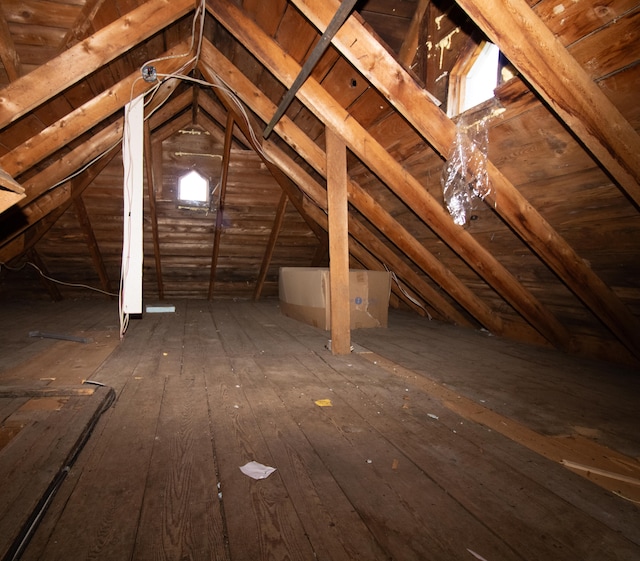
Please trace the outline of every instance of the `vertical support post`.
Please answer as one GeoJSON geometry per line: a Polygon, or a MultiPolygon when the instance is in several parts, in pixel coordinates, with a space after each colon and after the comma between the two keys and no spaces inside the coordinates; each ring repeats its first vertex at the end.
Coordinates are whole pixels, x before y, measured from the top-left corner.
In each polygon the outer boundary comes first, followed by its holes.
{"type": "Polygon", "coordinates": [[[148,196],[153,242],[155,266],[158,290],[158,295],[160,300],[164,300],[164,293],[160,251],[159,233],[156,206],[156,185],[155,180],[153,152],[150,127],[148,121],[145,122],[144,137],[144,146],[148,196]]]}
{"type": "Polygon", "coordinates": [[[328,202],[330,278],[330,309],[332,349],[332,354],[349,354],[351,345],[350,338],[349,266],[347,166],[346,146],[342,138],[329,127],[326,127],[327,182],[328,202]]]}
{"type": "Polygon", "coordinates": [[[259,301],[266,277],[273,255],[279,234],[284,220],[288,199],[287,193],[283,190],[277,208],[273,226],[271,230],[270,237],[266,248],[254,293],[253,297],[255,301],[259,301]]]}
{"type": "Polygon", "coordinates": [[[213,248],[212,255],[208,296],[209,301],[213,299],[216,272],[219,253],[220,242],[222,233],[222,225],[224,214],[224,208],[231,148],[233,137],[233,132],[235,121],[232,114],[228,113],[226,122],[224,148],[221,175],[219,201],[217,209],[213,248]]]}

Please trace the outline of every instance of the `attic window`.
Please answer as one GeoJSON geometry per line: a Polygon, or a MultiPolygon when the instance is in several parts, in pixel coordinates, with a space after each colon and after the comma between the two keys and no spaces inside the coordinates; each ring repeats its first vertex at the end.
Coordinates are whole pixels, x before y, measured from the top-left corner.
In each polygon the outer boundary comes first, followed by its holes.
{"type": "Polygon", "coordinates": [[[195,206],[203,206],[208,204],[209,200],[209,181],[201,175],[197,171],[193,170],[179,178],[178,191],[178,196],[180,203],[184,203],[195,206]]]}
{"type": "Polygon", "coordinates": [[[448,115],[452,117],[470,109],[494,97],[494,90],[498,85],[502,57],[498,47],[494,44],[487,41],[483,41],[465,54],[458,60],[451,72],[450,79],[447,109],[448,115]]]}

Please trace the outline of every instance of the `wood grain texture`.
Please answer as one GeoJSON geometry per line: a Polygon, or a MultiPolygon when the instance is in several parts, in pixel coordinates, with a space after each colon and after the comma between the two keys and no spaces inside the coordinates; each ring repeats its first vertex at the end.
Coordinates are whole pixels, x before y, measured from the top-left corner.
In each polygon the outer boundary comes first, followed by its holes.
{"type": "MultiPolygon", "coordinates": [[[[23,558],[30,560],[66,559],[80,555],[98,559],[311,559],[465,559],[471,550],[487,559],[635,558],[640,548],[636,505],[593,484],[535,448],[536,442],[548,442],[549,448],[583,455],[608,449],[619,470],[638,465],[637,416],[634,399],[637,377],[632,369],[618,368],[602,376],[602,364],[518,344],[471,329],[462,329],[392,309],[388,329],[364,329],[353,332],[356,352],[340,357],[325,349],[329,333],[281,315],[276,302],[218,302],[177,300],[174,314],[149,314],[133,324],[122,342],[92,375],[118,390],[119,400],[105,415],[58,495],[23,558]],[[251,459],[277,468],[266,480],[252,480],[238,469],[251,459]],[[520,426],[532,440],[514,438],[520,426]],[[319,399],[331,399],[330,408],[315,404],[319,399]]],[[[76,323],[83,317],[83,303],[63,304],[76,323]]],[[[19,325],[29,324],[29,309],[14,308],[19,325]]],[[[53,322],[56,309],[43,306],[40,315],[53,322]]],[[[21,352],[14,340],[2,356],[21,352]]],[[[99,301],[93,308],[105,312],[112,304],[99,301]]]]}

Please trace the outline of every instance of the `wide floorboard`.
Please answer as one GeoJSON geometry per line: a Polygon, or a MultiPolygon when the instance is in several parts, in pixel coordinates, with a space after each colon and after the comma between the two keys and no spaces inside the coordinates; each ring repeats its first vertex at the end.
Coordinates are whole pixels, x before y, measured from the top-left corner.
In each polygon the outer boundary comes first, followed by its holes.
{"type": "Polygon", "coordinates": [[[355,330],[351,355],[335,356],[327,349],[329,333],[282,316],[276,303],[177,301],[174,313],[149,313],[131,321],[124,339],[119,342],[116,304],[93,302],[7,304],[0,322],[0,391],[0,476],[5,478],[0,514],[10,531],[0,535],[0,556],[17,551],[24,560],[314,560],[545,560],[640,560],[640,372],[519,345],[476,331],[460,329],[392,310],[388,329],[355,330]],[[42,494],[61,469],[63,474],[32,532],[24,531],[38,506],[33,497],[20,501],[15,484],[42,494]],[[240,470],[251,461],[276,470],[257,480],[240,470]],[[27,336],[33,330],[82,337],[84,342],[27,336]],[[106,392],[112,388],[117,399],[103,413],[106,392]],[[76,397],[87,384],[100,399],[76,397]],[[58,399],[59,408],[44,406],[46,397],[58,399]]]}

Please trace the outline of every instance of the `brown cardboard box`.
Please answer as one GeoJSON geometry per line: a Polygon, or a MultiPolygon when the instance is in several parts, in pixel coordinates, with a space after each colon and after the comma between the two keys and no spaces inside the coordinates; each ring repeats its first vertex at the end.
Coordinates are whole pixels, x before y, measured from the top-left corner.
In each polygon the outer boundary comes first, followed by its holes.
{"type": "MultiPolygon", "coordinates": [[[[330,330],[330,280],[328,268],[282,267],[280,271],[279,282],[279,294],[281,311],[288,316],[326,330],[330,330]]],[[[352,329],[387,326],[389,300],[391,285],[391,276],[389,272],[360,270],[350,270],[350,325],[352,329]]]]}

